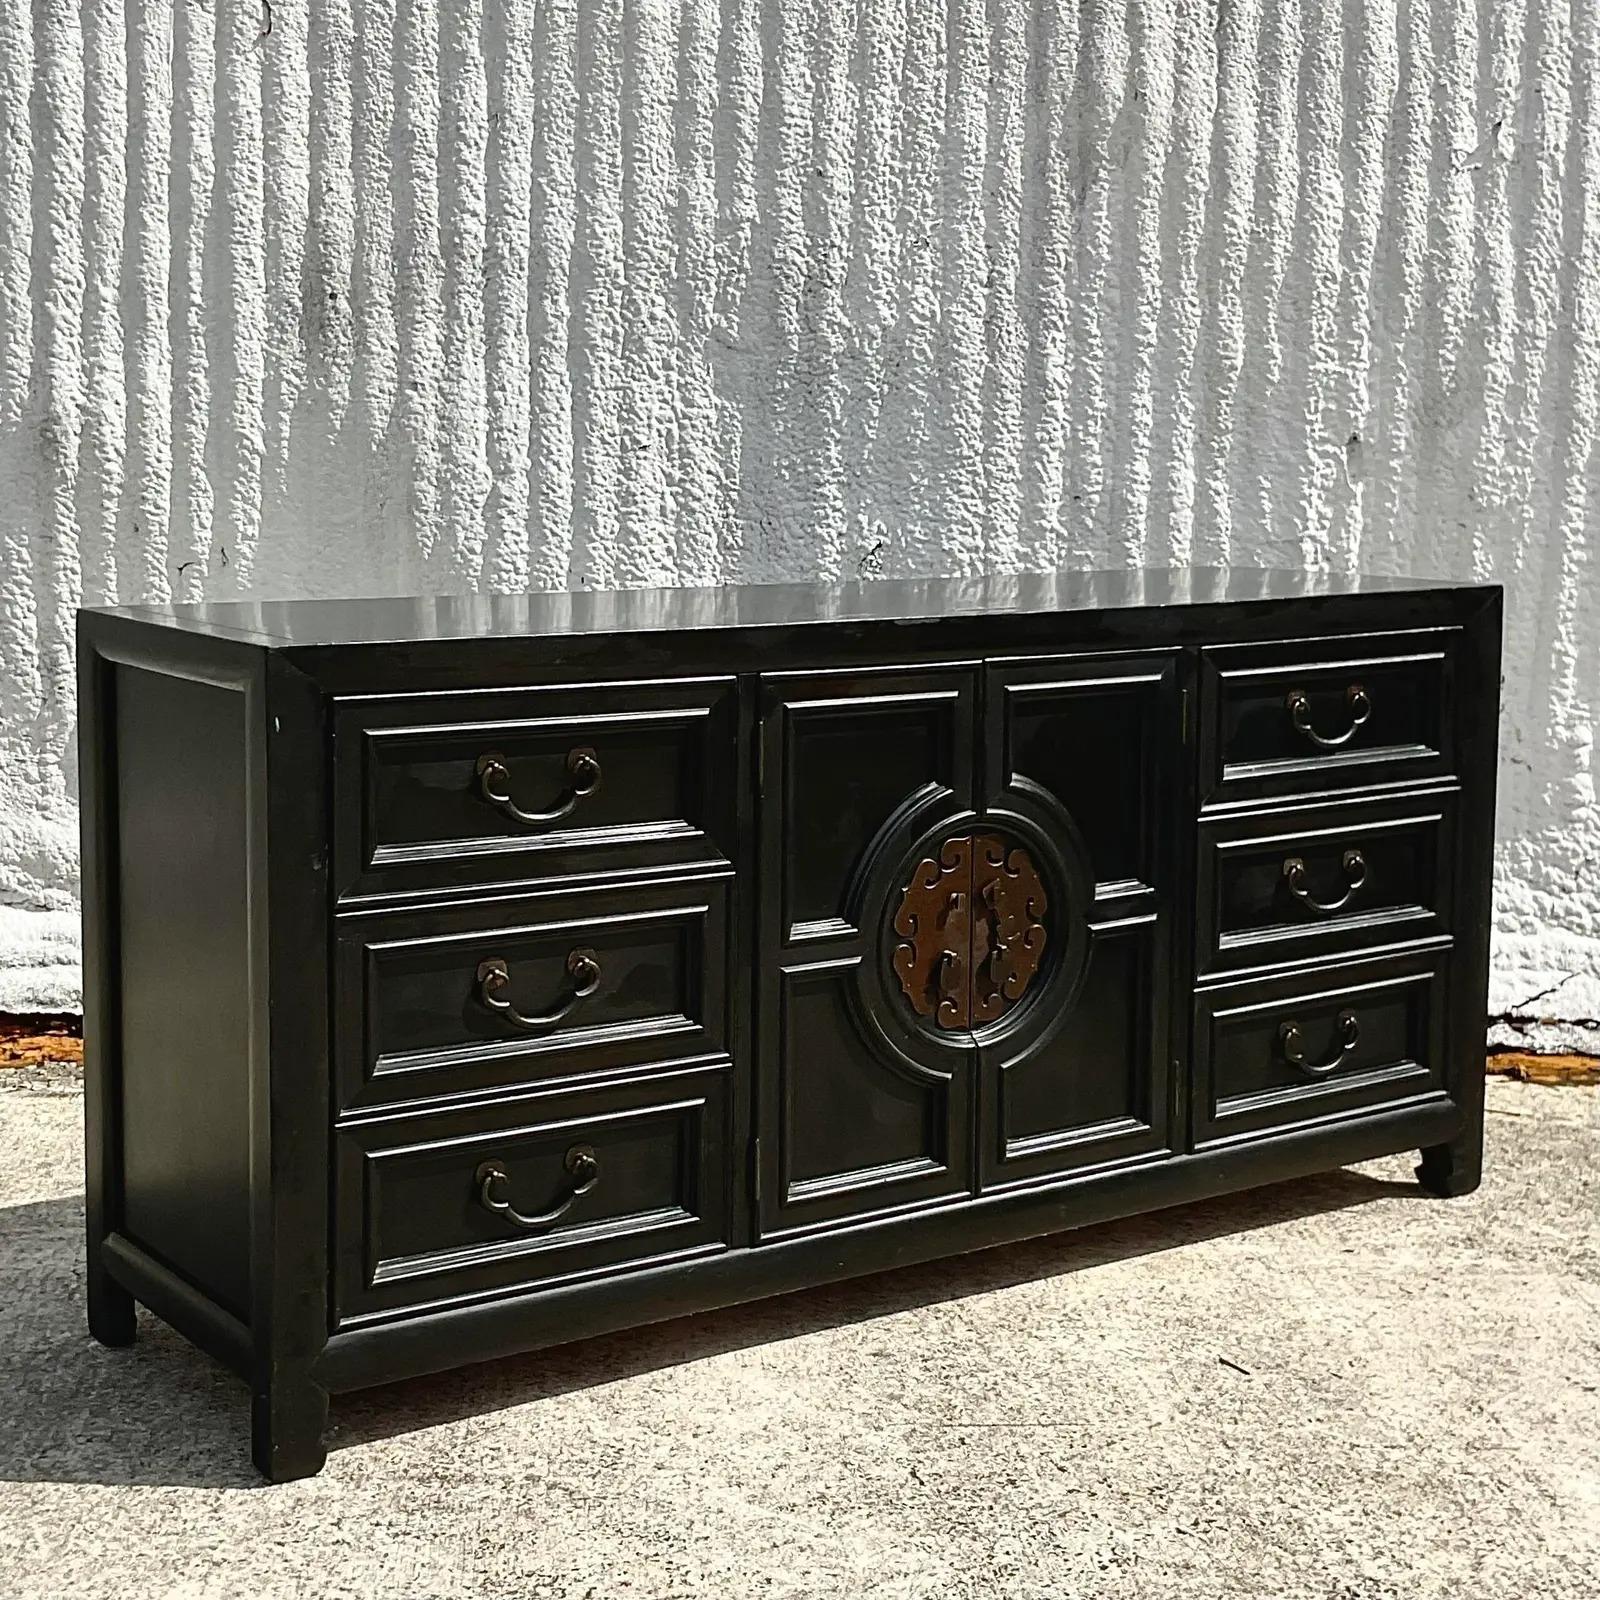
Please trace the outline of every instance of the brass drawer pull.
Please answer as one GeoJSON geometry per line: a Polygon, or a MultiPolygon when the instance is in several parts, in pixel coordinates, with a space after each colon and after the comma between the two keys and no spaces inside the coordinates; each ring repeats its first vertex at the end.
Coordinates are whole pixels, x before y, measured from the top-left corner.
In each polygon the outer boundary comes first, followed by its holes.
{"type": "Polygon", "coordinates": [[[1319,913],[1330,914],[1345,908],[1367,881],[1368,867],[1363,852],[1358,848],[1350,848],[1343,853],[1342,864],[1347,886],[1344,893],[1334,900],[1325,901],[1314,898],[1307,886],[1307,869],[1304,859],[1297,857],[1286,858],[1283,863],[1282,872],[1290,890],[1308,908],[1319,913]]]}
{"type": "Polygon", "coordinates": [[[1311,1062],[1305,1057],[1300,1026],[1296,1020],[1286,1020],[1279,1026],[1279,1037],[1283,1055],[1288,1063],[1311,1076],[1327,1075],[1341,1066],[1346,1056],[1358,1043],[1360,1032],[1358,1018],[1354,1012],[1348,1009],[1340,1012],[1336,1022],[1339,1038],[1335,1053],[1322,1062],[1311,1062]]]}
{"type": "Polygon", "coordinates": [[[481,797],[506,815],[526,825],[545,826],[563,819],[571,814],[583,798],[594,793],[601,785],[602,771],[596,752],[590,747],[575,747],[566,758],[566,767],[572,775],[572,783],[561,800],[549,810],[537,812],[526,811],[517,805],[510,793],[510,773],[504,756],[498,753],[486,753],[478,758],[476,770],[481,797]]]}
{"type": "Polygon", "coordinates": [[[1342,734],[1325,736],[1312,727],[1310,721],[1310,698],[1304,689],[1296,688],[1289,693],[1286,703],[1295,728],[1318,748],[1335,749],[1347,744],[1371,716],[1371,702],[1364,688],[1358,684],[1351,684],[1345,693],[1351,715],[1350,725],[1342,734]]]}
{"type": "Polygon", "coordinates": [[[575,1145],[568,1150],[564,1159],[565,1168],[574,1180],[571,1189],[561,1201],[542,1213],[528,1214],[519,1211],[497,1191],[509,1186],[509,1175],[500,1163],[492,1160],[486,1161],[478,1167],[475,1176],[480,1204],[487,1210],[501,1216],[527,1231],[541,1231],[549,1228],[565,1214],[579,1197],[594,1187],[599,1177],[599,1165],[594,1150],[589,1145],[575,1145]]]}
{"type": "Polygon", "coordinates": [[[589,948],[575,948],[567,955],[566,970],[575,983],[571,993],[553,1009],[545,1013],[527,1014],[518,1011],[502,992],[510,983],[510,973],[506,962],[497,957],[480,962],[476,972],[479,998],[483,1004],[527,1031],[543,1031],[561,1022],[586,998],[594,993],[599,984],[602,973],[595,951],[589,948]]]}

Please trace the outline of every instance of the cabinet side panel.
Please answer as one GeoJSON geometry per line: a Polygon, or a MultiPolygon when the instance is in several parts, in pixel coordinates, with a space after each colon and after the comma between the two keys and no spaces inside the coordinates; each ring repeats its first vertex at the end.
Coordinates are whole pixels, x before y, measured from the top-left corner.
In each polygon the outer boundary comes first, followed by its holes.
{"type": "Polygon", "coordinates": [[[248,793],[246,780],[247,696],[240,690],[121,664],[115,668],[116,783],[120,937],[122,1226],[127,1236],[242,1320],[250,1314],[250,1178],[248,793]]]}

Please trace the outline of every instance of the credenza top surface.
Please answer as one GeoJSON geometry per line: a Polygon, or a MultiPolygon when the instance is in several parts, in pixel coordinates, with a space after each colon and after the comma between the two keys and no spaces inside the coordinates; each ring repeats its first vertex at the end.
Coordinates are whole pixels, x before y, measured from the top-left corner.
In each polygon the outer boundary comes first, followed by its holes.
{"type": "Polygon", "coordinates": [[[451,640],[584,637],[822,625],[861,625],[1240,604],[1266,605],[1356,596],[1395,596],[1447,590],[1486,593],[1493,587],[1451,580],[1356,572],[1317,572],[1231,567],[1082,570],[841,582],[734,585],[710,588],[640,588],[624,590],[214,602],[94,608],[101,612],[193,634],[247,641],[269,648],[309,648],[451,640]]]}

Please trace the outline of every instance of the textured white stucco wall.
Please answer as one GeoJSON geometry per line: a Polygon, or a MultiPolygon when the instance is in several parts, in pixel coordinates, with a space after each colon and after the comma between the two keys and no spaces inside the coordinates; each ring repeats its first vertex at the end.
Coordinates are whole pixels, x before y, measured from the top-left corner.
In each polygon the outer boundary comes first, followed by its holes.
{"type": "Polygon", "coordinates": [[[1509,586],[1494,1005],[1594,1039],[1600,996],[1600,823],[1593,778],[1600,621],[1591,579],[1600,415],[1600,7],[1591,0],[560,0],[331,0],[219,5],[158,0],[0,0],[0,1009],[76,1003],[72,607],[84,601],[687,582],[884,572],[1228,560],[1483,575],[1509,586]]]}

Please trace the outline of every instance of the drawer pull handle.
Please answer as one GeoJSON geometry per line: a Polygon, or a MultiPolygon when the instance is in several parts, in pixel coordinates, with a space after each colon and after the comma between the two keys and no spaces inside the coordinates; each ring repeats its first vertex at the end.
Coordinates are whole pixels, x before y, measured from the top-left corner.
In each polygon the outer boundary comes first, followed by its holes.
{"type": "Polygon", "coordinates": [[[566,759],[566,767],[572,775],[572,782],[565,794],[552,809],[540,812],[525,811],[517,805],[510,793],[510,775],[504,755],[489,752],[479,757],[476,768],[481,797],[506,815],[526,825],[545,826],[563,819],[571,814],[583,798],[594,793],[601,785],[602,771],[596,752],[587,746],[571,749],[566,759]]]}
{"type": "Polygon", "coordinates": [[[1346,1055],[1358,1044],[1360,1032],[1356,1014],[1350,1010],[1340,1012],[1336,1022],[1339,1040],[1334,1054],[1322,1062],[1310,1062],[1305,1056],[1300,1025],[1294,1020],[1283,1021],[1279,1029],[1279,1036],[1283,1055],[1290,1064],[1312,1076],[1326,1075],[1340,1067],[1346,1055]]]}
{"type": "Polygon", "coordinates": [[[575,1145],[566,1152],[563,1164],[573,1180],[572,1187],[562,1200],[542,1213],[528,1214],[518,1211],[500,1191],[510,1186],[509,1175],[500,1163],[490,1160],[480,1164],[475,1174],[480,1204],[487,1210],[501,1216],[527,1231],[542,1231],[549,1228],[567,1212],[579,1197],[593,1188],[599,1179],[599,1164],[592,1146],[575,1145]]]}
{"type": "Polygon", "coordinates": [[[1350,725],[1342,734],[1325,736],[1312,727],[1310,720],[1311,709],[1309,695],[1302,689],[1296,688],[1289,693],[1286,703],[1295,728],[1317,747],[1325,749],[1336,749],[1348,743],[1369,718],[1372,710],[1370,699],[1362,686],[1353,683],[1345,693],[1351,716],[1350,725]]]}
{"type": "Polygon", "coordinates": [[[502,992],[510,983],[509,967],[502,959],[492,958],[481,962],[476,971],[479,997],[483,1004],[527,1031],[543,1031],[561,1022],[586,998],[594,993],[601,979],[601,968],[594,949],[576,947],[567,956],[566,968],[575,986],[563,1001],[546,1013],[528,1014],[518,1011],[502,992]]]}
{"type": "Polygon", "coordinates": [[[1366,883],[1368,870],[1366,859],[1360,849],[1352,848],[1344,851],[1342,863],[1347,885],[1345,892],[1336,899],[1329,901],[1320,900],[1314,897],[1307,886],[1308,873],[1305,861],[1298,857],[1285,858],[1282,869],[1283,876],[1294,896],[1313,911],[1329,914],[1342,910],[1366,883]]]}

